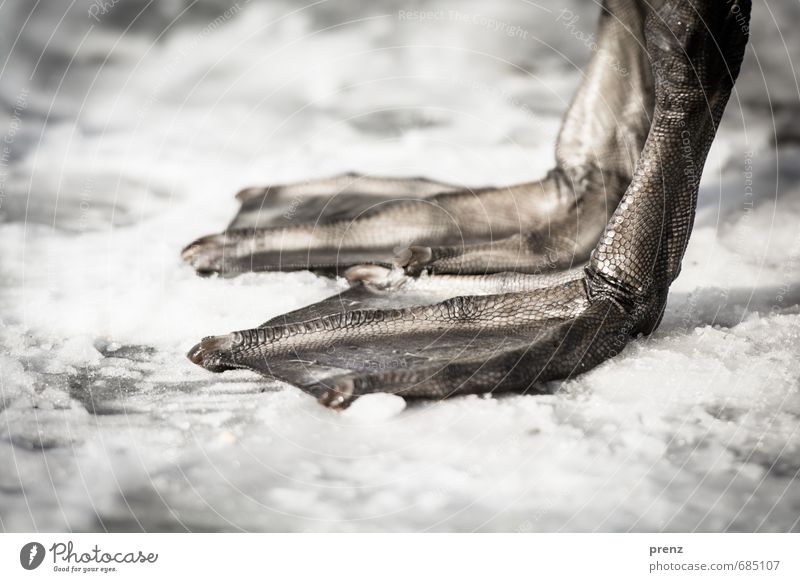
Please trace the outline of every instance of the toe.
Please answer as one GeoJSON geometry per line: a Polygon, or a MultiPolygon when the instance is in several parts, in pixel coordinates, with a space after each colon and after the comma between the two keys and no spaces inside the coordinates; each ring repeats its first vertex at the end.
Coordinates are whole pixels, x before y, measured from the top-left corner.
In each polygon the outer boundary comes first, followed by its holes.
{"type": "Polygon", "coordinates": [[[226,238],[224,234],[216,234],[203,237],[195,241],[183,249],[181,257],[201,274],[208,274],[222,271],[222,262],[226,242],[226,238]]]}
{"type": "Polygon", "coordinates": [[[344,274],[345,278],[351,283],[360,282],[379,285],[385,282],[391,273],[391,270],[377,265],[357,265],[347,269],[344,274]]]}
{"type": "Polygon", "coordinates": [[[329,408],[336,410],[342,410],[348,407],[357,397],[355,393],[355,386],[352,379],[344,379],[337,382],[334,387],[326,390],[318,399],[319,403],[329,408]]]}
{"type": "Polygon", "coordinates": [[[408,273],[417,273],[426,267],[431,261],[433,257],[433,250],[427,246],[412,246],[399,250],[394,257],[394,262],[398,267],[402,268],[408,273]]]}
{"type": "Polygon", "coordinates": [[[232,343],[230,334],[221,336],[212,336],[204,338],[201,342],[195,345],[187,354],[188,359],[195,364],[213,372],[221,372],[235,367],[231,361],[231,355],[230,351],[232,343]]]}
{"type": "Polygon", "coordinates": [[[402,269],[396,267],[391,269],[377,265],[357,265],[347,269],[344,274],[345,278],[351,283],[362,283],[371,287],[383,290],[400,286],[407,279],[402,269]]]}
{"type": "Polygon", "coordinates": [[[201,237],[197,239],[188,245],[182,250],[181,255],[183,259],[189,261],[195,256],[204,252],[211,248],[215,248],[223,246],[226,238],[224,234],[214,234],[201,237]]]}
{"type": "Polygon", "coordinates": [[[251,187],[240,190],[235,196],[236,199],[241,202],[245,202],[252,199],[265,196],[269,192],[269,188],[259,187],[251,187]]]}

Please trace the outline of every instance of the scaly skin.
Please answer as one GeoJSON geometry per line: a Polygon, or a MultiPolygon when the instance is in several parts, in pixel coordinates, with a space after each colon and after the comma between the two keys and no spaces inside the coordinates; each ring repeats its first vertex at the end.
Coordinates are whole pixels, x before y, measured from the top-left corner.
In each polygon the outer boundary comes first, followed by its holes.
{"type": "MultiPolygon", "coordinates": [[[[499,291],[511,284],[514,291],[456,297],[430,304],[393,309],[350,308],[343,298],[339,310],[301,320],[302,310],[284,323],[274,320],[259,328],[205,339],[188,354],[194,362],[216,372],[230,368],[247,368],[294,383],[318,397],[324,405],[342,409],[360,395],[378,391],[431,398],[470,393],[542,390],[542,383],[584,372],[616,354],[633,336],[655,330],[661,318],[670,284],[677,277],[692,227],[701,172],[744,56],[750,0],[665,0],[646,14],[645,39],[654,75],[655,107],[651,126],[628,187],[592,251],[586,270],[563,281],[542,284],[542,276],[517,274],[488,277],[499,291]]],[[[372,266],[352,270],[353,279],[376,282],[392,273],[372,266]]],[[[491,293],[493,284],[478,276],[491,293]]],[[[325,307],[336,309],[335,301],[325,307]]]]}

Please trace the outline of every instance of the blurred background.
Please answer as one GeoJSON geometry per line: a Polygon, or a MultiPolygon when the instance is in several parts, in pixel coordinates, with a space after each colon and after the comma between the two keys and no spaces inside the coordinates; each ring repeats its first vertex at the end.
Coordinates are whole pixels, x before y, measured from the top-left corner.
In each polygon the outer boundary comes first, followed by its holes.
{"type": "Polygon", "coordinates": [[[754,0],[751,45],[704,174],[695,231],[662,327],[593,372],[557,386],[554,396],[457,399],[408,407],[397,397],[371,397],[337,416],[298,392],[239,371],[214,377],[185,361],[184,352],[202,336],[250,327],[342,289],[344,284],[304,273],[248,275],[233,279],[199,279],[179,258],[180,248],[200,235],[221,230],[238,207],[233,196],[238,189],[356,171],[375,175],[424,176],[474,186],[538,179],[553,165],[554,135],[591,54],[599,4],[574,0],[423,1],[95,0],[7,0],[0,8],[0,522],[2,530],[461,531],[798,530],[800,439],[798,270],[800,266],[800,92],[794,60],[800,53],[800,3],[754,0]]]}

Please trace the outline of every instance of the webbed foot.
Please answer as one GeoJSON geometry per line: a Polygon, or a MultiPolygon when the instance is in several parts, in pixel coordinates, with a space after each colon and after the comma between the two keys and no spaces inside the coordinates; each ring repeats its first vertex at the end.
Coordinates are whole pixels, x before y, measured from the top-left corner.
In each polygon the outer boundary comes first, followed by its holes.
{"type": "MultiPolygon", "coordinates": [[[[540,390],[544,382],[583,373],[619,352],[634,335],[653,331],[661,318],[670,284],[677,277],[690,232],[696,204],[699,176],[741,63],[747,36],[746,24],[750,7],[749,0],[665,0],[661,8],[649,14],[645,39],[654,58],[656,107],[651,128],[627,190],[591,253],[585,276],[540,287],[532,286],[515,292],[460,296],[426,302],[412,283],[399,286],[410,294],[372,292],[360,285],[341,295],[272,320],[258,328],[207,338],[188,354],[192,361],[214,371],[235,367],[248,369],[292,383],[317,397],[324,405],[341,410],[362,394],[386,391],[406,397],[442,398],[458,394],[540,390]],[[695,173],[685,173],[685,151],[689,151],[695,173]]],[[[441,260],[434,245],[400,251],[398,261],[407,269],[441,260]]],[[[349,271],[353,279],[367,283],[385,281],[392,269],[359,267],[349,271]]],[[[513,250],[519,239],[485,243],[499,248],[467,249],[478,259],[513,250]]],[[[508,283],[503,274],[490,277],[500,287],[508,283]]],[[[488,194],[495,202],[505,194],[496,190],[488,194]]],[[[469,199],[457,197],[455,207],[469,199]]]]}

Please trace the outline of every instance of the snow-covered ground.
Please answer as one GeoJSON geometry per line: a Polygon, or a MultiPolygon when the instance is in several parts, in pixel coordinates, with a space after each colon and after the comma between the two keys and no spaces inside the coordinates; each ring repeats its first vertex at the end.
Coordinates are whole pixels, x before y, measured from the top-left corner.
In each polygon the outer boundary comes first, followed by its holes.
{"type": "Polygon", "coordinates": [[[177,256],[187,241],[222,228],[238,207],[232,195],[241,187],[358,171],[381,175],[421,175],[468,184],[507,184],[537,178],[552,165],[554,134],[590,51],[577,32],[592,34],[598,8],[591,3],[514,0],[426,3],[416,0],[285,2],[106,1],[38,2],[8,0],[0,5],[0,248],[0,530],[581,531],[609,530],[800,531],[800,138],[798,84],[791,57],[800,55],[797,2],[755,0],[752,46],[705,173],[695,232],[659,332],[631,344],[621,355],[547,396],[472,397],[406,406],[397,396],[373,395],[337,415],[296,390],[241,371],[212,375],[186,361],[185,351],[203,335],[255,326],[272,316],[320,299],[345,286],[307,273],[246,275],[235,279],[199,279],[177,256]],[[580,17],[565,27],[563,6],[580,17]]]}

